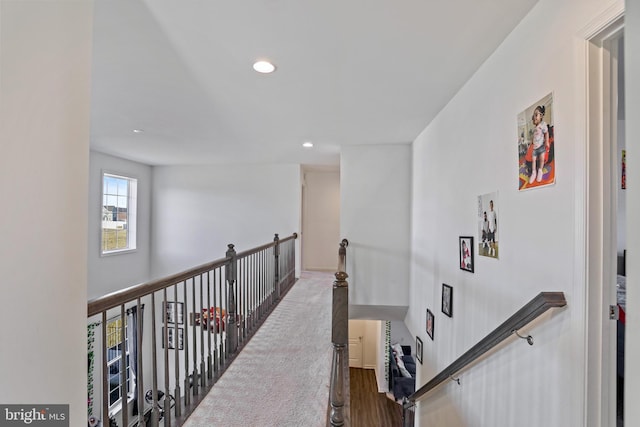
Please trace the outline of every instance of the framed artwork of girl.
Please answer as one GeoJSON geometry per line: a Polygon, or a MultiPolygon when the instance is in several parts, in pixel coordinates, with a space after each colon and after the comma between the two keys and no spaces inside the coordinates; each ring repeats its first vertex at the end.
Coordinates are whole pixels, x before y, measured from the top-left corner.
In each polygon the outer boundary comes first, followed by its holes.
{"type": "Polygon", "coordinates": [[[471,272],[474,272],[473,251],[473,236],[459,236],[459,255],[460,269],[471,272]]]}
{"type": "Polygon", "coordinates": [[[552,116],[553,108],[553,95],[549,94],[532,105],[518,115],[518,124],[519,190],[527,189],[550,185],[555,183],[554,138],[554,125],[552,116]]]}

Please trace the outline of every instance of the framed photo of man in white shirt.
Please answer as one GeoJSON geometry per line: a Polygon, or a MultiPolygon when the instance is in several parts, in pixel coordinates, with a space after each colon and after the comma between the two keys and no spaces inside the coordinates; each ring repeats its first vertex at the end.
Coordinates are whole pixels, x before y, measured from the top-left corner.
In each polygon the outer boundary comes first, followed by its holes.
{"type": "Polygon", "coordinates": [[[499,259],[499,255],[498,208],[498,191],[478,196],[478,255],[499,259]]]}

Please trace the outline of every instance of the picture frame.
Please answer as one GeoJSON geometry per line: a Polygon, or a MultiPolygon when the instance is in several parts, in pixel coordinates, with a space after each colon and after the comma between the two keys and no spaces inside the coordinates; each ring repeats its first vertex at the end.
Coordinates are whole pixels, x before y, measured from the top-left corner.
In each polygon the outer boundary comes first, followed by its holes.
{"type": "Polygon", "coordinates": [[[498,227],[499,194],[497,190],[490,193],[479,195],[477,199],[478,206],[477,207],[478,240],[477,255],[491,258],[498,259],[500,250],[499,244],[500,238],[500,227],[498,227]]]}
{"type": "MultiPolygon", "coordinates": [[[[168,349],[176,349],[175,330],[177,330],[173,327],[167,327],[167,332],[168,349]]],[[[178,350],[184,350],[184,328],[177,328],[178,336],[178,350]]],[[[165,348],[165,327],[162,327],[162,348],[165,348]]]]}
{"type": "Polygon", "coordinates": [[[426,331],[428,336],[433,340],[434,340],[434,327],[435,319],[434,315],[429,308],[426,311],[426,331]]]}
{"type": "Polygon", "coordinates": [[[449,317],[452,317],[453,289],[454,288],[444,283],[442,285],[442,307],[441,309],[443,313],[449,317]]]}
{"type": "Polygon", "coordinates": [[[459,261],[460,269],[473,273],[474,271],[474,261],[473,236],[459,236],[459,261]]]}
{"type": "Polygon", "coordinates": [[[521,191],[554,185],[556,175],[556,165],[554,153],[555,139],[554,105],[552,92],[535,102],[517,115],[517,128],[518,136],[517,140],[518,162],[518,190],[521,191]]]}
{"type": "Polygon", "coordinates": [[[423,362],[423,344],[422,340],[418,337],[416,337],[416,357],[417,359],[420,363],[421,365],[423,362]]]}
{"type": "Polygon", "coordinates": [[[174,324],[176,323],[180,324],[184,324],[184,303],[180,302],[171,302],[167,301],[165,304],[165,314],[164,323],[170,324],[174,324]]]}

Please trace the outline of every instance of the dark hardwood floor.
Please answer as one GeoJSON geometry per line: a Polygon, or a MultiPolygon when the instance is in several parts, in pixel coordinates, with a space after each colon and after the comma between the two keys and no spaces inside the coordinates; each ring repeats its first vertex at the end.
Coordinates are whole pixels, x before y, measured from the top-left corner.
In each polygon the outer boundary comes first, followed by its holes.
{"type": "Polygon", "coordinates": [[[401,427],[402,423],[402,409],[401,405],[388,398],[384,393],[379,393],[376,381],[374,370],[366,369],[350,368],[350,393],[351,427],[401,427]]]}

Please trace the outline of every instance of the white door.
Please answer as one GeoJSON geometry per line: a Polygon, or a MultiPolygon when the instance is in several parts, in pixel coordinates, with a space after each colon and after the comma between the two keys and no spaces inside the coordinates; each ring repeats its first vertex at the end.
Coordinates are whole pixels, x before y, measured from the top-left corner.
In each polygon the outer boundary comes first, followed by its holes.
{"type": "Polygon", "coordinates": [[[362,347],[363,349],[362,341],[363,337],[359,337],[355,338],[349,338],[349,367],[358,368],[363,368],[363,354],[362,347]]]}
{"type": "Polygon", "coordinates": [[[358,368],[363,368],[364,351],[363,350],[364,346],[365,324],[363,320],[349,320],[349,367],[358,368]]]}

